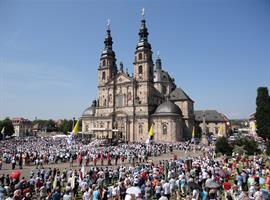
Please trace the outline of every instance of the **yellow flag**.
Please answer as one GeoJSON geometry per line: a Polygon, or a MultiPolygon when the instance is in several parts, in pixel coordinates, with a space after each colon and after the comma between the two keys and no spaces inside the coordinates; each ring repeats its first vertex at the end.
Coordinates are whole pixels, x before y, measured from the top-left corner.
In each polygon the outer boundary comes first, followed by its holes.
{"type": "Polygon", "coordinates": [[[221,125],[219,128],[218,134],[220,135],[224,134],[224,125],[221,125]]]}
{"type": "Polygon", "coordinates": [[[257,124],[253,123],[252,128],[253,131],[256,131],[256,125],[257,124]]]}
{"type": "Polygon", "coordinates": [[[1,131],[1,132],[3,135],[5,131],[5,127],[3,127],[1,131]]]}
{"type": "Polygon", "coordinates": [[[153,135],[153,133],[152,124],[149,131],[149,136],[152,137],[153,135]]]}
{"type": "Polygon", "coordinates": [[[195,136],[195,127],[193,127],[192,134],[192,138],[196,137],[195,136]]]}
{"type": "Polygon", "coordinates": [[[78,134],[78,130],[79,128],[78,121],[79,121],[78,119],[72,131],[73,134],[76,135],[78,134]]]}

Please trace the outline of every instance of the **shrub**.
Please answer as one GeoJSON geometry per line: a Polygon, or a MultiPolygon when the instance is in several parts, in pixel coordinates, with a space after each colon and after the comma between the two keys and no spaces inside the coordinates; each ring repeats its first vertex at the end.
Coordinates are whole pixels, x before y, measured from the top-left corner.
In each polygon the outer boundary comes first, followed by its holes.
{"type": "Polygon", "coordinates": [[[228,142],[226,137],[221,137],[217,139],[216,144],[216,150],[215,148],[216,153],[220,153],[228,155],[231,155],[232,153],[232,147],[228,142]]]}
{"type": "Polygon", "coordinates": [[[246,137],[242,137],[244,138],[241,138],[237,140],[233,143],[233,146],[239,146],[243,147],[244,150],[247,155],[252,155],[260,153],[260,151],[258,147],[258,143],[253,139],[246,137]]]}
{"type": "Polygon", "coordinates": [[[244,146],[242,146],[234,145],[233,149],[233,153],[234,152],[240,155],[246,154],[246,151],[244,146]]]}
{"type": "Polygon", "coordinates": [[[269,157],[270,153],[270,141],[267,141],[266,146],[266,152],[265,152],[269,157]]]}

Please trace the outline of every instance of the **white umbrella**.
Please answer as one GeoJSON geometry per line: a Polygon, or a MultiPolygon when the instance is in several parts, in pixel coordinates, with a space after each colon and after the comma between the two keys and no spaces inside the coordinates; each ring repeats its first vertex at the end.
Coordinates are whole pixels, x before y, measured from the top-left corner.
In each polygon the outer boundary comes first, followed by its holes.
{"type": "Polygon", "coordinates": [[[220,184],[212,180],[208,180],[207,182],[206,180],[205,187],[210,188],[219,188],[220,186],[220,184]]]}
{"type": "Polygon", "coordinates": [[[134,194],[136,196],[134,197],[139,197],[139,196],[141,193],[141,189],[139,187],[133,186],[131,187],[129,187],[126,191],[126,193],[130,195],[134,194]]]}

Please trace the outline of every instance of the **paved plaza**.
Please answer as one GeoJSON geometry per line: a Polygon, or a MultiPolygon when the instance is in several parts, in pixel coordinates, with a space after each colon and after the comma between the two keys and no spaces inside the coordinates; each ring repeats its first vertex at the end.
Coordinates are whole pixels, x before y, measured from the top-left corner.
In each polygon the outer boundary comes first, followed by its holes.
{"type": "MultiPolygon", "coordinates": [[[[175,155],[178,158],[184,158],[202,155],[202,152],[196,151],[197,152],[191,151],[186,151],[188,152],[176,150],[172,153],[168,153],[160,156],[154,157],[150,157],[149,156],[148,163],[152,162],[156,164],[160,162],[160,161],[167,160],[175,159],[175,155]]],[[[61,171],[65,169],[79,169],[80,167],[76,161],[75,160],[72,167],[71,167],[69,162],[63,163],[44,165],[43,164],[44,169],[53,168],[51,169],[56,168],[60,170],[61,171]]],[[[37,170],[35,165],[32,165],[28,166],[23,166],[23,170],[18,168],[20,167],[16,166],[15,170],[19,170],[21,173],[21,177],[26,177],[24,178],[28,179],[30,175],[31,170],[32,171],[36,172],[37,170]]],[[[107,165],[107,161],[104,162],[104,165],[101,165],[100,161],[98,161],[96,167],[104,167],[115,168],[121,166],[129,166],[133,163],[129,163],[126,159],[122,164],[122,162],[118,163],[120,164],[114,165],[114,161],[110,166],[107,165]]],[[[2,163],[4,164],[3,165],[2,170],[0,170],[0,176],[4,174],[11,174],[13,170],[11,168],[11,164],[2,163]]],[[[85,171],[89,170],[91,168],[89,167],[94,167],[94,165],[92,161],[89,166],[85,166],[85,171]]]]}

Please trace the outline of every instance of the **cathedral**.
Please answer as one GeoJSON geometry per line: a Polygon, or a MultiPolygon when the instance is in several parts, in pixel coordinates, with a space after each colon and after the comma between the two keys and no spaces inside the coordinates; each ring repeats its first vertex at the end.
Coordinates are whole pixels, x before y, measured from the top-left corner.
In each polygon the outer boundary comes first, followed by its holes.
{"type": "Polygon", "coordinates": [[[191,138],[191,133],[195,122],[193,101],[181,88],[176,86],[174,78],[164,69],[159,54],[154,64],[152,54],[152,48],[148,38],[149,33],[146,25],[146,21],[143,16],[139,31],[139,40],[135,48],[133,67],[134,70],[132,75],[125,71],[122,63],[117,68],[116,56],[114,51],[110,25],[108,25],[104,42],[104,48],[101,55],[98,70],[98,96],[86,110],[82,113],[82,133],[89,134],[96,138],[119,139],[127,142],[146,141],[149,136],[148,131],[152,127],[153,133],[153,140],[160,142],[173,142],[182,141],[191,138]]]}

